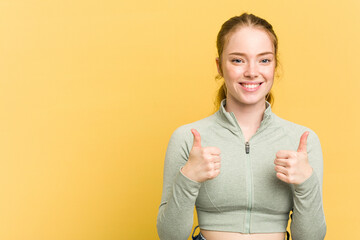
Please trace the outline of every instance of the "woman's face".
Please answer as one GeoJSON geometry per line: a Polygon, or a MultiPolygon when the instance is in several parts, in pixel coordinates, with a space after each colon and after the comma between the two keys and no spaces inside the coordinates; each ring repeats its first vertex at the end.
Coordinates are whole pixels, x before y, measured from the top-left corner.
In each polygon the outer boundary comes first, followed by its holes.
{"type": "MultiPolygon", "coordinates": [[[[275,68],[275,54],[273,42],[266,32],[257,28],[247,27],[242,27],[231,33],[223,49],[221,66],[222,68],[222,75],[225,81],[227,92],[227,99],[238,103],[247,105],[265,103],[265,97],[270,90],[273,84],[275,68]]],[[[219,65],[218,58],[217,61],[218,69],[220,72],[219,65]]]]}

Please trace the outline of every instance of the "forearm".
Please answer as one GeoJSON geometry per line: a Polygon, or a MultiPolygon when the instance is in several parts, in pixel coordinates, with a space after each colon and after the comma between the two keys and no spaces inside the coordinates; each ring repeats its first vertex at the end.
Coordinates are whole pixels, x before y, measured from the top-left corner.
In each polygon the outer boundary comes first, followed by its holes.
{"type": "Polygon", "coordinates": [[[170,189],[168,197],[165,202],[162,203],[159,209],[157,220],[157,228],[158,234],[161,240],[186,240],[191,233],[193,222],[193,218],[195,202],[198,194],[201,183],[196,182],[191,180],[187,178],[179,171],[175,179],[173,184],[172,189],[170,189]]]}
{"type": "Polygon", "coordinates": [[[294,240],[322,240],[325,238],[326,230],[326,225],[322,201],[322,194],[319,181],[317,177],[315,171],[304,183],[295,186],[293,195],[294,205],[291,226],[290,226],[292,238],[294,240]]]}

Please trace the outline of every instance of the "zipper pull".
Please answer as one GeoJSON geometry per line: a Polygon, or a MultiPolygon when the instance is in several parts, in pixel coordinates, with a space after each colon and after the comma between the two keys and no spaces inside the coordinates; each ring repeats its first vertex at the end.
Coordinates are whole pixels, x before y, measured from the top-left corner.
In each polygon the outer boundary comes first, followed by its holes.
{"type": "Polygon", "coordinates": [[[249,142],[246,142],[245,145],[245,150],[246,154],[249,154],[250,150],[250,147],[249,142]]]}

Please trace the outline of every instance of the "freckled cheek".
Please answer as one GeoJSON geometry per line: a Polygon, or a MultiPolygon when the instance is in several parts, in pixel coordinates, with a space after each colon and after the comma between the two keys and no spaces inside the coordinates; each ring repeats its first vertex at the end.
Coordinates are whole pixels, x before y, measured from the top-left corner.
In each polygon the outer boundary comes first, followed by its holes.
{"type": "Polygon", "coordinates": [[[261,71],[261,74],[266,78],[269,80],[272,80],[274,77],[274,70],[270,69],[265,69],[261,71]]]}
{"type": "Polygon", "coordinates": [[[237,80],[243,73],[242,69],[240,68],[226,68],[224,72],[224,77],[230,80],[237,80]]]}

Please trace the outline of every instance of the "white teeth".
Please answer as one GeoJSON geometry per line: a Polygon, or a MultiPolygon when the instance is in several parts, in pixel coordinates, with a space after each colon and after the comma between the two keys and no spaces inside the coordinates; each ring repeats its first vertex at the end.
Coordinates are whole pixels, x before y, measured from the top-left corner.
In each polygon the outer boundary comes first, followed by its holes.
{"type": "Polygon", "coordinates": [[[245,87],[248,88],[255,88],[259,86],[261,84],[241,84],[245,87]]]}

